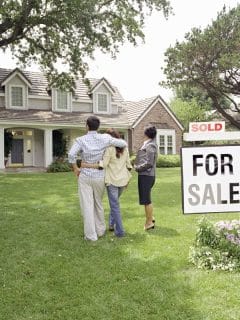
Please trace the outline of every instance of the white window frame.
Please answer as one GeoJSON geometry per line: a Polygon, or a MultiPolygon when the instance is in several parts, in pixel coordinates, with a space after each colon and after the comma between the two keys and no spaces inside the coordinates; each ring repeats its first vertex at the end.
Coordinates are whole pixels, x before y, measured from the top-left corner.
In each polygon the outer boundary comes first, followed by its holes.
{"type": "Polygon", "coordinates": [[[110,112],[110,95],[108,93],[104,92],[97,92],[96,95],[96,109],[95,107],[96,113],[103,114],[109,114],[110,112]],[[99,111],[98,99],[99,95],[103,95],[106,96],[107,100],[107,110],[105,111],[99,111]]]}
{"type": "Polygon", "coordinates": [[[64,112],[71,112],[72,110],[72,93],[68,91],[63,91],[59,89],[53,89],[53,111],[64,112]],[[58,108],[58,93],[59,91],[67,94],[67,108],[65,109],[58,108]]]}
{"type": "Polygon", "coordinates": [[[24,110],[22,109],[26,109],[26,98],[27,100],[26,93],[26,87],[22,85],[15,85],[13,84],[9,86],[9,92],[10,108],[24,110]],[[22,95],[23,105],[21,106],[17,106],[13,105],[12,100],[12,88],[22,88],[22,95]]]}
{"type": "Polygon", "coordinates": [[[167,144],[167,136],[172,136],[172,148],[173,146],[172,154],[176,154],[176,133],[174,129],[157,129],[157,133],[156,140],[158,147],[158,152],[160,155],[159,149],[160,145],[159,144],[159,138],[160,136],[164,136],[164,153],[165,155],[169,154],[167,152],[168,145],[167,144]]]}

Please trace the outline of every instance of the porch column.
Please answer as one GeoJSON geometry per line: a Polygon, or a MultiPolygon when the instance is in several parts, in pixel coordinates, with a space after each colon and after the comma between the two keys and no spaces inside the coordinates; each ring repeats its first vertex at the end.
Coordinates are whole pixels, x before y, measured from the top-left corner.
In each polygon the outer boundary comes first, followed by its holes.
{"type": "Polygon", "coordinates": [[[4,128],[0,128],[0,169],[5,169],[4,153],[4,128]]]}
{"type": "Polygon", "coordinates": [[[46,167],[50,165],[52,163],[53,159],[52,141],[52,129],[45,129],[44,132],[44,167],[46,167]]]}

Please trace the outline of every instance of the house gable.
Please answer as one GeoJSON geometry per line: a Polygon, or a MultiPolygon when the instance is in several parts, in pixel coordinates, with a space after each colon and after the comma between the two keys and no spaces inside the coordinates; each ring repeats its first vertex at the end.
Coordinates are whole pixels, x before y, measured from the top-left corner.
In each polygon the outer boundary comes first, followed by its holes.
{"type": "Polygon", "coordinates": [[[27,78],[20,70],[16,69],[12,72],[2,81],[1,86],[6,88],[5,89],[5,105],[6,109],[19,109],[24,110],[28,109],[28,92],[32,85],[30,81],[27,78]]]}
{"type": "MultiPolygon", "coordinates": [[[[179,121],[169,108],[159,96],[151,99],[146,99],[138,103],[132,103],[131,106],[128,102],[128,112],[132,121],[131,123],[132,131],[132,135],[131,139],[133,142],[132,148],[135,152],[141,145],[143,140],[143,136],[145,127],[149,125],[153,125],[156,127],[158,134],[157,139],[161,137],[168,139],[172,144],[172,153],[179,153],[181,145],[183,127],[179,121]],[[138,109],[140,111],[138,116],[136,110],[138,109]]],[[[160,148],[160,141],[157,142],[160,148]]]]}
{"type": "Polygon", "coordinates": [[[112,100],[113,92],[109,87],[105,81],[101,81],[101,83],[95,87],[94,91],[92,92],[93,106],[93,112],[96,114],[112,114],[112,100]]]}
{"type": "Polygon", "coordinates": [[[12,80],[17,77],[18,78],[20,78],[23,83],[30,88],[32,87],[32,83],[31,82],[28,78],[20,69],[17,68],[12,71],[2,80],[1,85],[1,86],[5,86],[12,80]]]}
{"type": "Polygon", "coordinates": [[[135,121],[132,126],[134,128],[136,127],[141,120],[145,117],[147,113],[149,113],[154,106],[158,103],[159,103],[164,110],[168,113],[170,117],[172,117],[181,130],[184,130],[184,128],[180,122],[177,118],[176,116],[167,105],[163,99],[159,96],[156,97],[156,98],[152,100],[152,101],[144,111],[143,109],[143,111],[135,121]]]}
{"type": "Polygon", "coordinates": [[[94,84],[89,92],[89,94],[92,94],[97,90],[103,85],[107,88],[109,92],[113,95],[115,94],[115,90],[112,86],[105,78],[102,78],[99,80],[94,84]]]}

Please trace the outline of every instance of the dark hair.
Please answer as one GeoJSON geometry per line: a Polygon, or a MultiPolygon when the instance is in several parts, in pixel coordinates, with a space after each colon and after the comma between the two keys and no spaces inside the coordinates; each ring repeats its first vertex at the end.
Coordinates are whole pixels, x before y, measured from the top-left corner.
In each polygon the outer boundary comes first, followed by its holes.
{"type": "MultiPolygon", "coordinates": [[[[116,130],[112,128],[110,128],[106,130],[106,134],[107,133],[113,137],[119,139],[121,138],[120,133],[116,130]]],[[[125,148],[122,148],[116,147],[116,157],[119,158],[121,157],[119,156],[123,153],[124,149],[125,148]]]]}
{"type": "Polygon", "coordinates": [[[144,133],[148,138],[153,139],[156,137],[157,131],[155,127],[156,126],[150,126],[152,127],[147,127],[144,131],[144,133]]]}
{"type": "Polygon", "coordinates": [[[94,131],[98,130],[99,126],[100,126],[100,122],[99,118],[98,118],[95,116],[91,116],[87,119],[86,123],[90,131],[94,131]]]}

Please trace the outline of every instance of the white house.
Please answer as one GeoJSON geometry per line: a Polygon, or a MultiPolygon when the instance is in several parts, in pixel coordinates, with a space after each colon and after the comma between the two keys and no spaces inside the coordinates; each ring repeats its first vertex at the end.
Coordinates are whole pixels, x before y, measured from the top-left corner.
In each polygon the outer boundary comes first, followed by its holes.
{"type": "Polygon", "coordinates": [[[160,96],[155,97],[137,102],[124,101],[117,88],[104,78],[100,79],[90,79],[90,88],[80,80],[76,81],[76,87],[74,92],[64,92],[55,87],[50,88],[44,75],[40,73],[21,70],[17,68],[13,70],[0,68],[0,169],[5,169],[4,152],[4,132],[8,131],[13,134],[13,142],[11,152],[8,157],[7,166],[40,167],[47,167],[53,160],[52,143],[53,145],[53,130],[62,130],[70,146],[76,137],[84,134],[86,120],[90,115],[95,114],[100,118],[102,130],[111,127],[117,128],[129,143],[129,150],[135,152],[141,143],[143,130],[145,125],[151,123],[157,127],[159,152],[164,154],[171,153],[179,153],[182,140],[183,127],[160,96]]]}

